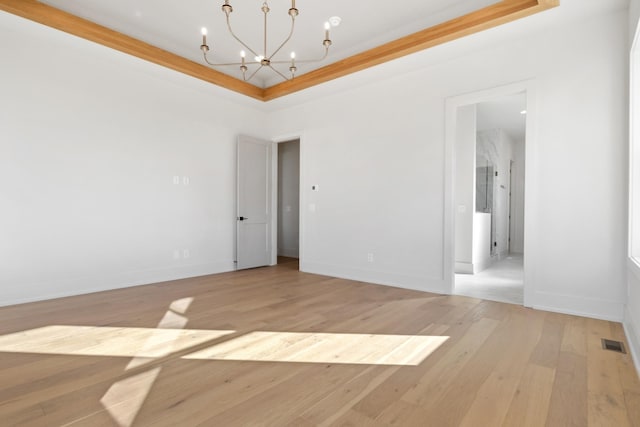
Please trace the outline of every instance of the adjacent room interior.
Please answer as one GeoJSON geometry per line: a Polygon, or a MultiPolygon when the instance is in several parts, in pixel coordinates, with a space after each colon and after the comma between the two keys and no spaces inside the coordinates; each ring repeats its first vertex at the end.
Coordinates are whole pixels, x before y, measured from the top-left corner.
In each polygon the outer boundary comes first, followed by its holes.
{"type": "Polygon", "coordinates": [[[459,109],[456,145],[456,257],[455,294],[524,305],[524,222],[527,107],[526,94],[521,92],[505,96],[501,96],[459,109]]]}
{"type": "Polygon", "coordinates": [[[0,0],[0,418],[0,424],[28,426],[265,425],[640,426],[640,183],[640,113],[640,0],[408,0],[404,3],[279,0],[197,2],[135,1],[0,0]]]}
{"type": "Polygon", "coordinates": [[[298,139],[279,143],[275,147],[277,151],[277,191],[277,246],[278,264],[287,263],[295,263],[299,261],[300,220],[300,141],[298,139]]]}

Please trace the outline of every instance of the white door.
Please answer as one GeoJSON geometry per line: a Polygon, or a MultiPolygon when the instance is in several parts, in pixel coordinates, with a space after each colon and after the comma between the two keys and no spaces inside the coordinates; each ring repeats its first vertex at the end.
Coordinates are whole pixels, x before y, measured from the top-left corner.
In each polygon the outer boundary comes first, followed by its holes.
{"type": "Polygon", "coordinates": [[[271,169],[271,143],[240,135],[237,146],[237,244],[236,249],[237,269],[244,269],[269,265],[271,260],[271,189],[270,185],[271,169]]]}

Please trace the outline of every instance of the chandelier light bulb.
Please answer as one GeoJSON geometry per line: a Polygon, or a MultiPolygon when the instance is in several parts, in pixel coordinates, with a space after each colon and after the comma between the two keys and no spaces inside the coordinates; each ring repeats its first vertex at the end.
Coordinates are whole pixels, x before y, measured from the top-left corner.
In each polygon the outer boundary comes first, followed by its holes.
{"type": "Polygon", "coordinates": [[[290,57],[291,55],[291,63],[289,68],[291,75],[291,79],[293,79],[297,70],[296,64],[295,63],[295,59],[296,55],[295,52],[291,52],[290,57]]]}
{"type": "Polygon", "coordinates": [[[208,32],[206,27],[202,27],[201,29],[202,37],[202,43],[201,48],[204,52],[205,47],[208,51],[207,42],[207,34],[208,32]]]}
{"type": "Polygon", "coordinates": [[[240,53],[240,55],[243,59],[244,58],[246,57],[246,53],[243,49],[240,53]]]}

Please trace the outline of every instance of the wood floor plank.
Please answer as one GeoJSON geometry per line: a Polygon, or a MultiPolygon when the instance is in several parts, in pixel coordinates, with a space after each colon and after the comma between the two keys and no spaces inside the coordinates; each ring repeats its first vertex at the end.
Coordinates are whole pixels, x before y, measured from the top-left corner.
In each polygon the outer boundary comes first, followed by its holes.
{"type": "Polygon", "coordinates": [[[487,425],[497,426],[502,424],[509,409],[510,404],[523,376],[532,352],[539,341],[542,330],[543,320],[535,316],[531,316],[526,313],[513,313],[507,322],[513,333],[509,334],[512,338],[506,346],[493,353],[498,362],[495,367],[479,389],[472,404],[462,420],[461,425],[471,427],[479,425],[487,425]],[[527,334],[518,334],[525,329],[529,330],[527,334]]]}
{"type": "Polygon", "coordinates": [[[420,404],[432,400],[434,394],[448,391],[448,385],[455,381],[456,377],[466,364],[471,362],[475,359],[476,353],[498,326],[500,322],[490,319],[481,319],[470,327],[468,333],[453,346],[434,368],[429,371],[420,379],[418,384],[402,396],[402,400],[409,403],[420,404]]]}
{"type": "Polygon", "coordinates": [[[531,355],[530,363],[536,364],[540,366],[552,368],[557,365],[557,362],[563,341],[566,322],[567,320],[566,316],[560,315],[556,313],[546,313],[544,323],[538,344],[531,355]]]}
{"type": "Polygon", "coordinates": [[[462,425],[557,426],[640,425],[640,383],[630,357],[602,350],[599,337],[625,340],[620,324],[533,310],[518,306],[455,296],[444,296],[298,272],[294,261],[277,266],[181,280],[0,308],[0,425],[5,426],[212,426],[454,426],[462,425]]]}
{"type": "Polygon", "coordinates": [[[587,318],[571,317],[566,319],[563,337],[560,349],[563,352],[568,352],[578,356],[587,356],[587,318]]]}
{"type": "Polygon", "coordinates": [[[537,365],[530,364],[525,367],[520,383],[513,398],[510,403],[509,410],[502,424],[505,427],[515,426],[524,427],[531,427],[544,426],[546,421],[549,406],[551,399],[551,393],[555,376],[555,370],[550,368],[542,367],[537,365]]]}
{"type": "Polygon", "coordinates": [[[552,387],[549,410],[547,414],[547,418],[546,425],[551,426],[558,425],[576,427],[588,425],[588,393],[587,382],[589,373],[588,369],[586,356],[581,356],[571,352],[561,352],[558,361],[554,382],[552,387]]]}

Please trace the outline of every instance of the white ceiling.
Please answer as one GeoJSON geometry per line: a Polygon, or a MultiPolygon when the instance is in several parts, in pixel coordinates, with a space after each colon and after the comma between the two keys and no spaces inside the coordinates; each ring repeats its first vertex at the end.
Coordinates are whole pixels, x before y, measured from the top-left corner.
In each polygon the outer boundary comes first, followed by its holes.
{"type": "Polygon", "coordinates": [[[502,129],[517,142],[525,141],[526,121],[526,116],[520,113],[526,110],[526,94],[522,93],[503,97],[490,101],[477,104],[477,131],[497,129],[502,129]]]}
{"type": "MultiPolygon", "coordinates": [[[[349,1],[327,0],[296,0],[299,13],[293,38],[274,60],[289,60],[290,51],[295,51],[299,60],[316,58],[323,55],[324,23],[332,16],[339,16],[343,19],[340,26],[331,30],[332,46],[328,58],[322,63],[298,65],[298,75],[434,25],[499,2],[495,0],[406,0],[402,2],[375,0],[353,0],[349,1]]],[[[212,49],[210,59],[216,62],[236,62],[243,47],[229,35],[221,7],[224,0],[192,0],[188,2],[168,0],[40,0],[45,3],[202,64],[200,28],[205,27],[209,30],[208,43],[212,49]]],[[[263,29],[262,0],[230,0],[234,10],[231,16],[232,27],[238,36],[256,50],[261,50],[263,29]]],[[[285,39],[290,27],[290,19],[287,13],[292,0],[269,0],[269,54],[285,39]]],[[[283,79],[270,70],[264,69],[258,73],[252,83],[263,87],[279,83],[283,79]]],[[[222,67],[216,69],[236,77],[242,77],[237,67],[222,67]]],[[[287,74],[288,65],[282,65],[280,71],[287,74]]]]}

